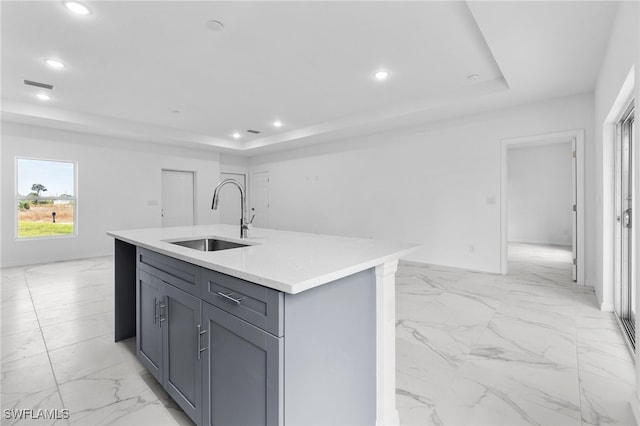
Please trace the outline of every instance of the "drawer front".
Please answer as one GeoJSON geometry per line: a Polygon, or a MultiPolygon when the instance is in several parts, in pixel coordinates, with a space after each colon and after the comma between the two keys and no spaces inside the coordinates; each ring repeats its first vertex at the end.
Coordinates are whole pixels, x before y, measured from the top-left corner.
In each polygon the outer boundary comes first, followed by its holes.
{"type": "Polygon", "coordinates": [[[278,337],[283,336],[283,296],[281,292],[214,271],[203,269],[202,299],[278,337]]]}
{"type": "Polygon", "coordinates": [[[201,267],[176,259],[142,248],[138,247],[137,258],[137,264],[138,268],[194,296],[199,297],[201,292],[200,286],[201,278],[201,267]]]}

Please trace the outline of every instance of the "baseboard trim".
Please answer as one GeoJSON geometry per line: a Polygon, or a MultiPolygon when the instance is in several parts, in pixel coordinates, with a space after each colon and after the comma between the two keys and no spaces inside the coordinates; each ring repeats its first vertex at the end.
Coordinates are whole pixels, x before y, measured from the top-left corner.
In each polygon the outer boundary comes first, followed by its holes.
{"type": "Polygon", "coordinates": [[[84,255],[77,255],[54,257],[41,258],[34,262],[32,261],[23,261],[21,260],[4,262],[0,264],[0,269],[6,268],[19,267],[24,267],[40,265],[52,263],[87,259],[92,258],[100,257],[113,256],[113,249],[108,251],[91,253],[84,255]]]}
{"type": "Polygon", "coordinates": [[[603,302],[603,297],[595,286],[594,287],[597,301],[601,311],[609,312],[613,312],[614,311],[614,307],[613,303],[609,302],[603,302]]]}
{"type": "Polygon", "coordinates": [[[609,312],[613,312],[614,310],[614,305],[611,303],[601,303],[600,306],[601,311],[609,312]]]}

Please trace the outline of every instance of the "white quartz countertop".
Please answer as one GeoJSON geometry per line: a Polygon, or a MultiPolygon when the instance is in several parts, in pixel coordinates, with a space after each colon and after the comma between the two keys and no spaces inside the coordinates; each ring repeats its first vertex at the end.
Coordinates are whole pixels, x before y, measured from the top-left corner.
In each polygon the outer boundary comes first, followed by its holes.
{"type": "Polygon", "coordinates": [[[225,225],[203,225],[199,226],[140,229],[108,232],[108,236],[194,264],[281,291],[294,294],[405,256],[419,248],[417,244],[315,234],[256,228],[249,230],[248,239],[239,239],[239,226],[225,225]],[[205,252],[173,244],[171,242],[199,238],[214,238],[246,244],[247,247],[205,252]]]}

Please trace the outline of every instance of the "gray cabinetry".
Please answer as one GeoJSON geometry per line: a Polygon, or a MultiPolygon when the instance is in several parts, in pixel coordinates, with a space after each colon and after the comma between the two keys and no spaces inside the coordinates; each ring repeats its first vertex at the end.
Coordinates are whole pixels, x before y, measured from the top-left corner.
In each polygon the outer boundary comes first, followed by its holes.
{"type": "Polygon", "coordinates": [[[162,333],[160,315],[162,308],[162,293],[165,285],[162,281],[146,272],[139,270],[136,291],[137,308],[136,329],[136,339],[137,355],[140,361],[159,382],[162,382],[162,333]]]}
{"type": "Polygon", "coordinates": [[[137,268],[151,273],[160,279],[188,293],[198,297],[200,296],[200,284],[201,268],[195,265],[170,257],[142,248],[138,248],[137,253],[137,268]]]}
{"type": "Polygon", "coordinates": [[[204,363],[203,367],[204,385],[203,423],[208,426],[237,425],[283,425],[283,372],[282,365],[283,339],[272,335],[217,307],[203,302],[203,323],[209,343],[208,350],[203,357],[204,363]]]}
{"type": "Polygon", "coordinates": [[[203,300],[252,324],[276,336],[282,336],[284,311],[283,306],[283,293],[275,290],[258,285],[224,274],[211,270],[203,269],[203,283],[201,296],[203,300]]]}
{"type": "Polygon", "coordinates": [[[163,323],[163,385],[168,393],[194,422],[199,424],[201,422],[202,382],[202,376],[200,359],[201,303],[199,299],[170,285],[166,285],[165,289],[166,319],[163,323]]]}
{"type": "MultiPolygon", "coordinates": [[[[139,262],[137,275],[139,280],[136,287],[137,303],[137,356],[140,361],[163,386],[170,395],[193,421],[199,424],[201,420],[202,388],[202,374],[199,360],[200,354],[201,303],[200,299],[174,286],[175,278],[163,271],[139,262]]],[[[185,280],[179,280],[180,285],[185,280]]]]}
{"type": "Polygon", "coordinates": [[[371,268],[297,294],[288,294],[143,249],[137,248],[136,323],[138,358],[197,425],[217,426],[230,425],[326,425],[333,424],[370,425],[376,422],[376,356],[375,275],[371,268]]]}

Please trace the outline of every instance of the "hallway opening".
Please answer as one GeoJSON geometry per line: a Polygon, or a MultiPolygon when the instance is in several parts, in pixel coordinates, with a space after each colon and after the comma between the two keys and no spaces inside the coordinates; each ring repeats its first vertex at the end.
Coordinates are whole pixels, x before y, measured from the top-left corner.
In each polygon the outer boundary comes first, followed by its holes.
{"type": "Polygon", "coordinates": [[[501,189],[501,262],[500,269],[502,274],[510,273],[509,247],[511,243],[526,243],[553,246],[569,246],[571,253],[569,262],[570,278],[579,285],[584,285],[585,266],[584,257],[584,130],[574,130],[565,132],[506,139],[502,140],[501,148],[502,158],[501,189]]]}

